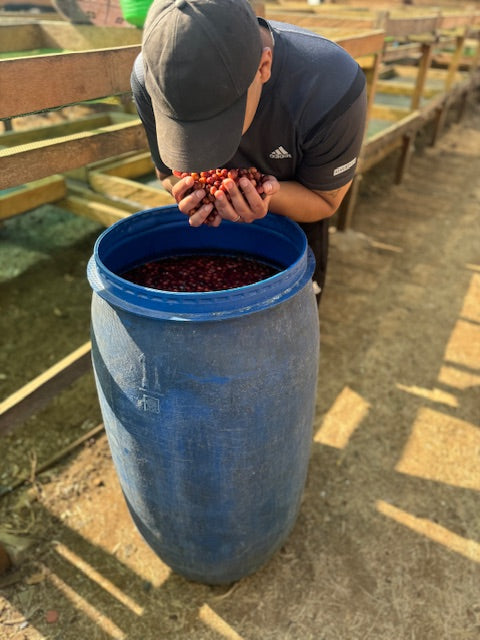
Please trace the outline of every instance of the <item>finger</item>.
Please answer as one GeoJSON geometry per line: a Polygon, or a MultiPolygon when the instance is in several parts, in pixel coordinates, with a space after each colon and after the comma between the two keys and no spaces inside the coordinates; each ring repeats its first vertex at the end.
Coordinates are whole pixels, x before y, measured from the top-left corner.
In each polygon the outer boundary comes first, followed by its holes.
{"type": "Polygon", "coordinates": [[[198,208],[199,209],[202,201],[206,194],[205,190],[200,189],[193,192],[180,200],[178,204],[180,210],[187,215],[191,215],[192,211],[198,208]]]}
{"type": "Polygon", "coordinates": [[[202,205],[199,209],[189,216],[189,224],[194,227],[197,227],[205,223],[207,219],[213,208],[213,203],[209,203],[202,205]]]}
{"type": "MultiPolygon", "coordinates": [[[[215,193],[215,205],[218,212],[222,218],[234,222],[238,222],[238,216],[243,214],[241,212],[236,210],[234,206],[228,199],[226,194],[223,191],[219,190],[215,193]]],[[[242,197],[242,203],[244,211],[243,213],[247,216],[248,208],[245,202],[242,197]]]]}
{"type": "Polygon", "coordinates": [[[215,211],[212,216],[212,213],[208,216],[205,222],[206,225],[212,227],[217,227],[221,224],[222,220],[222,217],[215,211]]]}
{"type": "Polygon", "coordinates": [[[192,177],[188,176],[180,180],[173,186],[172,190],[172,194],[176,201],[179,202],[184,198],[185,192],[193,186],[194,182],[192,177]]]}
{"type": "Polygon", "coordinates": [[[271,177],[267,177],[264,181],[262,185],[262,191],[265,195],[270,196],[276,194],[280,189],[280,184],[275,178],[271,177]]]}
{"type": "Polygon", "coordinates": [[[254,219],[265,216],[267,212],[267,208],[259,192],[254,184],[249,180],[245,178],[242,178],[239,183],[242,191],[242,197],[248,204],[248,213],[251,218],[254,219]]]}

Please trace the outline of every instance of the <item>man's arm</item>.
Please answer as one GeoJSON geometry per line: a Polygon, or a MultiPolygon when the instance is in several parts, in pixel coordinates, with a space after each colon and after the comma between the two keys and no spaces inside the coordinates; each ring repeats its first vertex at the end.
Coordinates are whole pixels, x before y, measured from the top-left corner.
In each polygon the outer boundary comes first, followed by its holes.
{"type": "Polygon", "coordinates": [[[272,197],[270,207],[271,211],[285,216],[297,222],[304,223],[311,223],[331,216],[336,212],[352,183],[352,180],[343,186],[337,189],[330,191],[322,191],[309,189],[297,182],[280,182],[281,187],[277,194],[272,197]]]}
{"type": "Polygon", "coordinates": [[[155,172],[158,179],[169,193],[172,193],[173,186],[180,180],[176,177],[171,173],[164,173],[160,171],[156,166],[155,168],[155,172]]]}
{"type": "MultiPolygon", "coordinates": [[[[231,201],[230,202],[220,193],[221,199],[216,202],[217,209],[223,218],[234,220],[239,214],[244,222],[250,222],[266,214],[267,209],[301,223],[311,223],[331,216],[336,212],[348,190],[352,181],[337,189],[328,191],[311,190],[297,182],[287,181],[279,183],[272,177],[270,183],[264,185],[268,201],[263,201],[251,183],[247,180],[242,181],[242,193],[232,180],[226,180],[231,201]]],[[[156,169],[157,176],[167,190],[180,200],[185,187],[173,189],[180,180],[171,174],[163,173],[156,169]]],[[[191,218],[191,223],[195,226],[203,223],[211,209],[210,205],[201,208],[195,216],[191,218]]],[[[186,213],[188,208],[197,205],[198,200],[203,197],[204,192],[200,191],[191,195],[181,204],[186,213]]],[[[182,179],[182,184],[188,179],[182,179]]]]}

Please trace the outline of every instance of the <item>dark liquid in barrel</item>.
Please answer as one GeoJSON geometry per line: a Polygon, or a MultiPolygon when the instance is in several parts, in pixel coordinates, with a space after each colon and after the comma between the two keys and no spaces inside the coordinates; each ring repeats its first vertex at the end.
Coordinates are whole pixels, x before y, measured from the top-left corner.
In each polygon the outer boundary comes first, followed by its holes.
{"type": "Polygon", "coordinates": [[[232,289],[252,284],[265,279],[279,272],[277,268],[246,256],[199,255],[175,256],[148,262],[123,273],[122,277],[138,285],[159,290],[179,292],[205,292],[232,289]]]}

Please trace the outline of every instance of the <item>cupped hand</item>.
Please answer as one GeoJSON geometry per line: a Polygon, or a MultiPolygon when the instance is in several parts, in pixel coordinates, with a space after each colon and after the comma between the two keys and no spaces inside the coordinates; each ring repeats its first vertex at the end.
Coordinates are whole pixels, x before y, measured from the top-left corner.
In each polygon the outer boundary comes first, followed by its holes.
{"type": "Polygon", "coordinates": [[[223,191],[217,191],[215,195],[215,207],[221,219],[225,219],[235,222],[243,222],[250,223],[257,219],[262,218],[267,214],[272,196],[276,194],[280,189],[280,185],[276,178],[272,176],[267,176],[259,187],[253,185],[251,181],[246,178],[241,178],[238,185],[230,177],[222,181],[230,200],[223,191]]]}
{"type": "Polygon", "coordinates": [[[214,203],[201,204],[202,199],[205,197],[206,193],[204,189],[198,189],[190,193],[187,192],[193,187],[194,181],[190,175],[179,180],[172,188],[172,194],[176,201],[180,211],[189,217],[189,224],[192,226],[199,226],[204,223],[210,226],[218,226],[222,219],[218,213],[211,214],[214,207],[214,203]]]}

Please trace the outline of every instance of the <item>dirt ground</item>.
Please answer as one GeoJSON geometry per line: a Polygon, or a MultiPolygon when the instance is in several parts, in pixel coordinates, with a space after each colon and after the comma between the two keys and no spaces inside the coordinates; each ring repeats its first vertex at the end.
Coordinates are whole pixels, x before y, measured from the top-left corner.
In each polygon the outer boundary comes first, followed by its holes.
{"type": "MultiPolygon", "coordinates": [[[[92,374],[83,376],[52,403],[0,440],[0,535],[23,543],[16,566],[0,576],[0,637],[4,640],[96,640],[471,640],[480,639],[480,412],[480,103],[471,103],[461,124],[451,122],[435,147],[427,146],[428,128],[419,142],[403,185],[392,186],[394,156],[365,177],[352,231],[332,234],[330,269],[321,310],[321,355],[313,448],[305,494],[297,524],[282,549],[257,573],[225,588],[192,583],[174,574],[143,542],[127,513],[103,430],[41,473],[43,463],[101,422],[92,374]],[[11,493],[4,489],[25,476],[29,481],[11,493]]],[[[0,354],[0,390],[3,399],[89,339],[89,288],[84,271],[100,227],[50,205],[8,221],[0,229],[1,255],[0,276],[2,348],[0,354]]]]}

